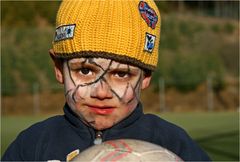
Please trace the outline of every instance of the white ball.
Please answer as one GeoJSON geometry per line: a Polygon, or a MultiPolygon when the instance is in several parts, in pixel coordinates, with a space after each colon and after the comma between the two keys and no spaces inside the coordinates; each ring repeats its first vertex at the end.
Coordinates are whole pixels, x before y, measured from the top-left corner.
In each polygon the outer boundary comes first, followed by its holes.
{"type": "Polygon", "coordinates": [[[160,146],[144,141],[129,139],[118,139],[120,140],[115,140],[107,141],[99,145],[95,145],[87,149],[75,157],[72,161],[91,162],[111,162],[115,161],[120,162],[126,161],[137,162],[162,161],[166,162],[167,161],[173,161],[177,162],[182,161],[179,157],[170,151],[160,146]]]}

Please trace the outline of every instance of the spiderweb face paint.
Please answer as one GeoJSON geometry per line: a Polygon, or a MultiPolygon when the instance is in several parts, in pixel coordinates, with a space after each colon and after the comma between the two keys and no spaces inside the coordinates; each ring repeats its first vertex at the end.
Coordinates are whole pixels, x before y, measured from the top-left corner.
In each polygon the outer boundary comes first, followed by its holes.
{"type": "Polygon", "coordinates": [[[87,124],[99,130],[105,129],[111,127],[126,117],[134,110],[136,106],[139,101],[141,85],[143,77],[143,72],[139,68],[132,66],[124,64],[119,63],[108,59],[98,58],[75,58],[64,62],[64,74],[65,94],[67,102],[73,111],[78,114],[83,121],[87,124]]]}

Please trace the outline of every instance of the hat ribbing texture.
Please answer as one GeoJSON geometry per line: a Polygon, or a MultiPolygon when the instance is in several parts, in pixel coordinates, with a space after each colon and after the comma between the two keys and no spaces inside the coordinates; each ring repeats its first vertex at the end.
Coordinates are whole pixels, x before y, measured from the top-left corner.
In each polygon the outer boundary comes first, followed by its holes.
{"type": "Polygon", "coordinates": [[[62,58],[87,57],[99,57],[112,59],[121,62],[137,66],[144,69],[153,70],[156,68],[158,60],[158,51],[160,36],[160,14],[154,1],[148,0],[144,1],[134,0],[70,0],[61,2],[57,15],[56,22],[56,30],[55,39],[53,42],[53,49],[57,57],[62,58]],[[142,6],[146,7],[144,8],[139,9],[142,6]],[[65,35],[61,37],[64,33],[65,35]]]}

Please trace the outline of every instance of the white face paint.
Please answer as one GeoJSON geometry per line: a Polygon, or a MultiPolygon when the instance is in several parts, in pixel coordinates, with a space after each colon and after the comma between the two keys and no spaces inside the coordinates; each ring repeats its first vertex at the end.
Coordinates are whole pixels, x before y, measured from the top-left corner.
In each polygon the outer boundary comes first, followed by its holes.
{"type": "Polygon", "coordinates": [[[142,70],[136,67],[124,64],[119,63],[108,59],[98,58],[75,58],[64,62],[63,69],[64,74],[65,94],[67,102],[73,111],[78,114],[83,121],[87,124],[93,127],[98,130],[100,130],[112,127],[115,124],[127,117],[136,107],[139,101],[142,80],[143,78],[143,74],[142,70]]]}

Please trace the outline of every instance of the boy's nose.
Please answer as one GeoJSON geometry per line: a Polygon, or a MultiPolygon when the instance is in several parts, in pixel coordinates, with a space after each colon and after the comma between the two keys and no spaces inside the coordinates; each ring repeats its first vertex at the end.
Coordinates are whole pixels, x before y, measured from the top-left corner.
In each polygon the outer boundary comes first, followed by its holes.
{"type": "Polygon", "coordinates": [[[91,88],[91,94],[90,94],[92,98],[96,98],[101,100],[108,99],[112,98],[113,96],[112,91],[111,93],[111,89],[110,87],[105,81],[100,80],[96,83],[94,84],[96,85],[91,88]]]}

